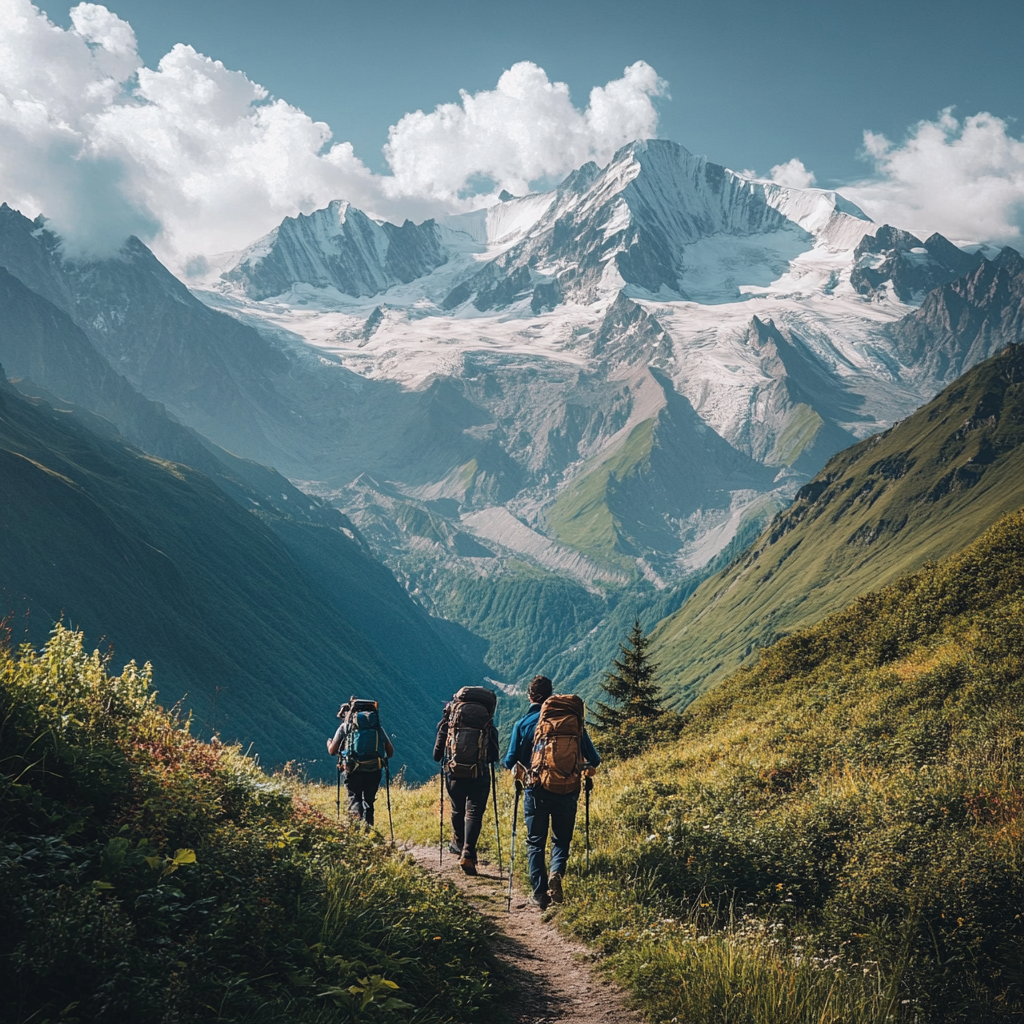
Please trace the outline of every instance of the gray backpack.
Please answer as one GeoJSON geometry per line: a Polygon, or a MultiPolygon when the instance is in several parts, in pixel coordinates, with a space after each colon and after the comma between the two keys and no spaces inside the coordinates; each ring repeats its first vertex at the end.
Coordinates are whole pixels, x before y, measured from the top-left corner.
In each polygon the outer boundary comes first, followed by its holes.
{"type": "Polygon", "coordinates": [[[474,779],[486,772],[488,744],[497,698],[495,693],[483,687],[471,686],[461,688],[454,696],[448,710],[448,731],[445,752],[444,765],[450,777],[458,779],[474,779]]]}

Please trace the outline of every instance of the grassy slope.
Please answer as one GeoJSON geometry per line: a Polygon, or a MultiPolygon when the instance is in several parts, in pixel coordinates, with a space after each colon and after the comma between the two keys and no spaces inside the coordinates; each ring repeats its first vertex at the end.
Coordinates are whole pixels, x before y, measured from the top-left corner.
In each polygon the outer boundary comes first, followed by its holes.
{"type": "MultiPolygon", "coordinates": [[[[403,622],[379,592],[382,574],[400,601],[410,604],[391,578],[337,530],[316,545],[312,533],[287,538],[295,554],[257,516],[245,511],[201,474],[91,433],[69,416],[31,405],[8,388],[0,391],[0,460],[4,485],[0,493],[0,595],[6,608],[32,611],[27,626],[31,639],[65,613],[92,641],[113,640],[119,658],[154,659],[168,704],[186,693],[204,728],[218,727],[226,738],[252,739],[269,763],[319,757],[337,704],[355,689],[385,701],[401,759],[422,770],[429,756],[434,704],[451,690],[451,681],[428,683],[393,660],[351,623],[344,582],[312,576],[316,563],[346,566],[344,547],[351,548],[349,587],[360,587],[396,623],[403,622]],[[295,559],[310,560],[309,572],[295,559]]],[[[283,533],[300,529],[277,523],[283,533]]]]}
{"type": "MultiPolygon", "coordinates": [[[[1024,761],[1024,512],[1008,515],[964,552],[910,575],[764,650],[756,667],[738,672],[686,708],[680,737],[637,758],[601,768],[592,804],[593,867],[585,871],[581,813],[559,923],[606,954],[605,967],[630,988],[653,1020],[701,1021],[705,1024],[957,1024],[1017,1022],[1024,1016],[1024,761]]],[[[393,794],[397,836],[438,841],[438,782],[393,794]]],[[[509,779],[499,780],[499,812],[507,867],[512,803],[509,779]]],[[[490,807],[480,847],[488,857],[496,853],[490,807]]],[[[524,845],[520,818],[516,892],[524,892],[524,845]]]]}
{"type": "Polygon", "coordinates": [[[904,422],[837,455],[773,523],[745,555],[699,588],[677,613],[661,623],[654,635],[654,651],[668,689],[688,699],[756,656],[756,651],[782,634],[808,624],[907,571],[954,552],[979,535],[1002,514],[1024,503],[1024,347],[1014,346],[971,371],[904,422]]]}
{"type": "MultiPolygon", "coordinates": [[[[1017,911],[1024,901],[1024,784],[1019,753],[1023,743],[1024,515],[1009,516],[963,554],[908,577],[764,651],[758,667],[737,673],[688,708],[681,740],[602,772],[593,800],[594,868],[588,875],[578,832],[560,923],[608,953],[607,967],[633,990],[654,1019],[740,1024],[1018,1021],[1024,1013],[1024,936],[1017,911]]],[[[977,533],[1001,503],[1017,504],[1018,352],[1012,351],[951,390],[898,430],[844,454],[795,509],[797,524],[816,513],[826,520],[874,478],[867,500],[886,486],[898,492],[873,502],[852,527],[877,526],[891,500],[903,497],[909,523],[923,527],[911,563],[977,533]],[[957,518],[943,529],[918,507],[926,486],[934,505],[957,518]],[[898,493],[915,457],[927,472],[898,493]]],[[[423,842],[438,841],[437,781],[420,789],[394,791],[396,832],[423,842]]],[[[499,811],[507,866],[512,802],[508,778],[499,781],[499,811]]],[[[903,553],[882,530],[876,543],[898,562],[903,553]]],[[[491,857],[495,852],[490,811],[480,847],[491,857]]],[[[523,886],[523,835],[519,831],[518,886],[523,886]]]]}
{"type": "Polygon", "coordinates": [[[269,778],[236,749],[206,746],[153,704],[148,675],[131,667],[113,677],[100,657],[84,653],[81,635],[57,628],[43,654],[0,648],[0,703],[4,743],[0,771],[0,1020],[128,1020],[142,1024],[206,1022],[337,1022],[369,1019],[386,1024],[494,1019],[496,964],[487,951],[485,927],[467,915],[455,891],[433,886],[376,834],[328,820],[292,794],[298,788],[289,778],[269,778]]]}
{"type": "Polygon", "coordinates": [[[637,424],[620,449],[588,471],[582,472],[578,478],[556,501],[546,515],[548,524],[558,541],[581,551],[599,561],[619,568],[632,569],[634,560],[623,550],[620,524],[609,507],[609,487],[639,471],[650,456],[654,435],[655,419],[637,424]]]}
{"type": "Polygon", "coordinates": [[[964,552],[892,584],[764,651],[756,667],[742,670],[689,706],[679,741],[614,767],[601,780],[594,827],[600,852],[591,876],[574,881],[562,922],[610,954],[610,965],[657,1018],[757,1024],[889,1021],[1020,1021],[1024,1012],[1024,761],[1024,513],[1007,516],[964,552]]]}

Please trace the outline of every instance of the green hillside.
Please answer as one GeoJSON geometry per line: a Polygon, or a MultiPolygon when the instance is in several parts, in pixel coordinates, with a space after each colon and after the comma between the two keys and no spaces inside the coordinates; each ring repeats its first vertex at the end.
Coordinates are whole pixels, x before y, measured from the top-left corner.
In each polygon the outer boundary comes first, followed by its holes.
{"type": "MultiPolygon", "coordinates": [[[[649,371],[661,388],[665,403],[653,417],[637,424],[613,451],[591,459],[559,495],[546,514],[548,528],[557,540],[584,553],[601,564],[636,574],[638,555],[668,578],[675,574],[677,556],[687,531],[686,518],[701,509],[731,509],[734,490],[768,490],[775,473],[736,450],[702,421],[689,402],[671,389],[658,370],[649,371]]],[[[750,509],[751,519],[764,514],[764,506],[750,509]]]]}
{"type": "Polygon", "coordinates": [[[547,514],[547,522],[555,537],[561,542],[577,549],[600,561],[630,571],[634,567],[635,551],[624,534],[623,525],[609,506],[609,498],[616,485],[642,470],[650,455],[654,437],[655,420],[645,420],[632,430],[619,450],[590,469],[585,471],[561,494],[547,514]]]}
{"type": "Polygon", "coordinates": [[[654,633],[654,652],[667,687],[683,702],[753,659],[759,649],[905,573],[962,548],[1003,515],[1024,503],[1024,346],[1009,346],[1000,354],[974,368],[905,421],[838,454],[799,492],[792,506],[777,517],[746,554],[704,584],[654,633]]]}
{"type": "Polygon", "coordinates": [[[86,428],[76,417],[27,401],[5,383],[0,391],[0,602],[11,618],[16,639],[41,645],[53,622],[62,618],[83,630],[91,643],[112,642],[119,662],[153,660],[167,707],[183,698],[202,730],[219,730],[224,738],[251,740],[268,763],[322,760],[324,737],[333,729],[336,706],[354,692],[380,699],[401,761],[416,773],[428,768],[437,703],[470,678],[464,662],[442,641],[383,566],[373,561],[342,529],[290,520],[265,510],[246,511],[203,474],[179,464],[162,461],[86,428]]]}
{"type": "MultiPolygon", "coordinates": [[[[591,944],[607,972],[628,987],[650,1021],[698,1024],[1018,1024],[1024,1017],[1024,536],[1024,510],[1006,516],[967,549],[873,593],[762,651],[756,666],[740,670],[689,705],[672,726],[679,734],[633,759],[601,764],[589,804],[591,855],[587,869],[585,810],[581,807],[565,882],[566,903],[548,912],[557,925],[591,944]]],[[[437,780],[416,790],[401,790],[393,801],[398,835],[436,843],[437,780]]],[[[512,825],[512,782],[504,772],[498,797],[504,836],[512,825]]],[[[495,835],[485,827],[480,848],[493,857],[495,835]]],[[[528,886],[524,861],[517,856],[517,886],[528,886]]]]}
{"type": "Polygon", "coordinates": [[[705,1024],[1008,1024],[1024,1019],[1024,589],[1024,512],[1008,515],[965,551],[898,581],[764,650],[756,666],[736,673],[686,708],[679,739],[599,774],[592,807],[593,871],[584,877],[580,858],[570,868],[567,901],[558,921],[610,956],[609,966],[634,992],[653,1020],[701,1021],[705,1024]]]}
{"type": "Polygon", "coordinates": [[[488,953],[486,928],[451,888],[435,886],[373,831],[327,818],[298,797],[294,777],[265,775],[241,750],[199,742],[181,720],[155,706],[148,673],[132,665],[116,676],[100,655],[85,652],[81,635],[57,628],[41,654],[0,643],[0,707],[3,711],[0,780],[0,1021],[11,1024],[35,1021],[206,1024],[328,1024],[355,1021],[436,1023],[493,1018],[504,968],[488,953]]]}

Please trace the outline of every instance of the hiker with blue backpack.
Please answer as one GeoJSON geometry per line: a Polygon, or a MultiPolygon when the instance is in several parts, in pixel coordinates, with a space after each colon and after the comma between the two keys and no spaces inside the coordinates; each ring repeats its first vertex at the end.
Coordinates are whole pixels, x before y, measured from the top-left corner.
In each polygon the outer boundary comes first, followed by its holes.
{"type": "Polygon", "coordinates": [[[586,730],[584,703],[578,696],[553,694],[553,682],[539,674],[531,681],[528,693],[531,704],[527,714],[516,723],[503,764],[516,777],[516,811],[520,789],[524,789],[524,813],[526,822],[529,872],[532,890],[531,901],[542,910],[554,903],[563,903],[563,882],[575,825],[579,797],[585,778],[588,787],[600,758],[586,730]],[[552,840],[551,872],[549,876],[546,860],[546,850],[549,827],[552,840]]]}
{"type": "Polygon", "coordinates": [[[334,737],[327,741],[327,751],[332,756],[338,755],[339,789],[338,809],[340,814],[340,784],[343,776],[347,797],[348,809],[353,816],[371,826],[374,824],[374,804],[382,773],[394,751],[393,745],[381,727],[377,702],[353,697],[337,712],[340,723],[334,737]]]}
{"type": "MultiPolygon", "coordinates": [[[[436,734],[433,757],[442,766],[441,801],[441,826],[443,831],[443,795],[446,789],[450,802],[450,813],[453,837],[448,844],[448,851],[459,857],[460,868],[467,875],[477,875],[477,844],[483,825],[489,792],[496,789],[494,766],[500,755],[498,731],[492,722],[498,696],[492,691],[476,685],[461,688],[445,706],[436,734]]],[[[500,836],[498,855],[500,869],[500,836]]]]}

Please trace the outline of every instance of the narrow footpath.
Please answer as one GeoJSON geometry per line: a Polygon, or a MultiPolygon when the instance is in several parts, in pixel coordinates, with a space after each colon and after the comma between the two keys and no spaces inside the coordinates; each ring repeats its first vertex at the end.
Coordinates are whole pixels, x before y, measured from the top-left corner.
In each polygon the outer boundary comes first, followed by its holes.
{"type": "Polygon", "coordinates": [[[409,846],[403,847],[424,870],[457,885],[472,908],[490,921],[498,931],[494,945],[496,955],[519,974],[518,997],[505,1005],[510,1024],[641,1024],[643,1017],[627,1008],[626,994],[615,985],[601,980],[590,968],[595,955],[583,945],[567,939],[553,925],[542,920],[542,914],[518,885],[514,888],[510,914],[506,912],[507,875],[504,884],[500,881],[496,865],[480,861],[477,877],[463,875],[455,856],[445,852],[443,865],[439,867],[437,847],[409,846]]]}

